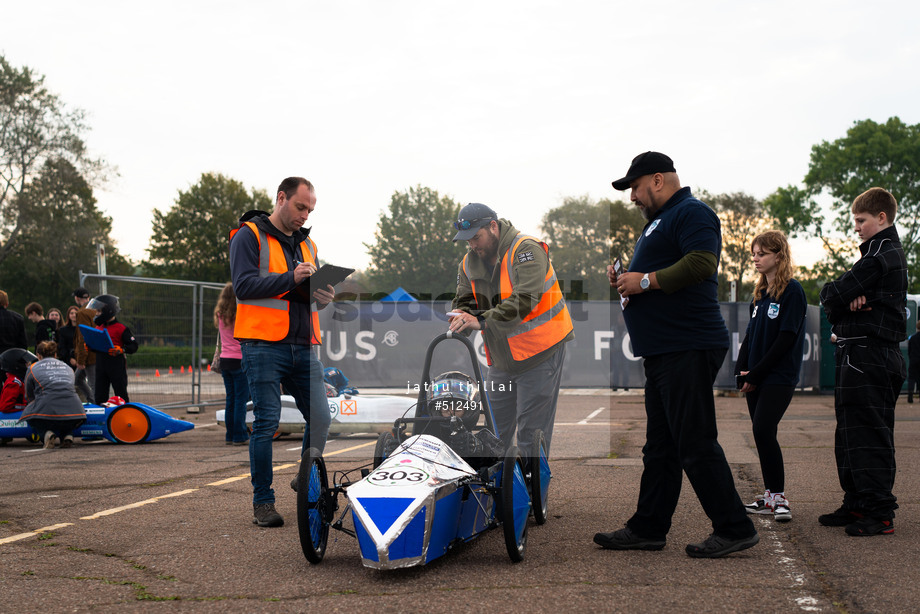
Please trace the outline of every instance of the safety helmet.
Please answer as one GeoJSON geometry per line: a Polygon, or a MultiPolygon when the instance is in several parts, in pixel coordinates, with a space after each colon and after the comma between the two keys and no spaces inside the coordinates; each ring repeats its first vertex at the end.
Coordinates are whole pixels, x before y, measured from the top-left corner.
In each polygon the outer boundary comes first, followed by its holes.
{"type": "Polygon", "coordinates": [[[111,406],[118,406],[126,404],[127,402],[125,399],[116,395],[108,398],[104,405],[111,406]]]}
{"type": "Polygon", "coordinates": [[[94,298],[87,304],[87,308],[93,309],[99,312],[93,321],[97,325],[101,325],[107,322],[117,314],[120,310],[118,297],[110,294],[103,294],[94,298]]]}
{"type": "Polygon", "coordinates": [[[12,373],[21,379],[24,378],[29,365],[38,360],[37,356],[27,350],[19,348],[9,348],[0,355],[0,368],[9,373],[12,373]]]}
{"type": "Polygon", "coordinates": [[[481,409],[479,385],[469,376],[459,371],[450,371],[441,374],[434,378],[430,384],[427,394],[427,399],[429,415],[448,417],[456,416],[462,419],[467,428],[472,428],[478,420],[481,409]]]}

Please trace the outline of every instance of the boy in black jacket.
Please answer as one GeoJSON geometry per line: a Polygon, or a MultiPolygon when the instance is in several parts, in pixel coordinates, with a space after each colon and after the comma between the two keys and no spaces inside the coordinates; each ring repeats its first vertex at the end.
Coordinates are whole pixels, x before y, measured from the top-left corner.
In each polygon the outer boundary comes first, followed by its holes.
{"type": "Polygon", "coordinates": [[[906,336],[906,307],[907,269],[905,256],[894,223],[898,203],[888,191],[875,187],[855,198],[852,209],[856,231],[863,242],[860,246],[861,258],[840,278],[825,285],[820,292],[821,302],[837,337],[835,403],[836,421],[835,452],[840,483],[845,493],[842,506],[834,512],[820,516],[818,521],[825,526],[845,526],[847,535],[868,536],[893,533],[894,511],[898,506],[892,491],[895,474],[893,430],[895,404],[906,376],[906,370],[899,344],[906,336]]]}

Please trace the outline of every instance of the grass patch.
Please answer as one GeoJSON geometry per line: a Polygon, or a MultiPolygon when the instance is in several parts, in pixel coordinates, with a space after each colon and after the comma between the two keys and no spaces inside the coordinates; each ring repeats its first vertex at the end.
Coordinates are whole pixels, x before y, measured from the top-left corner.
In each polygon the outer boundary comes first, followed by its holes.
{"type": "Polygon", "coordinates": [[[88,548],[80,548],[73,546],[69,546],[68,549],[75,552],[88,553],[92,552],[92,549],[88,548]]]}
{"type": "Polygon", "coordinates": [[[47,540],[51,539],[55,537],[55,533],[53,532],[46,532],[39,535],[38,539],[41,540],[47,540]]]}

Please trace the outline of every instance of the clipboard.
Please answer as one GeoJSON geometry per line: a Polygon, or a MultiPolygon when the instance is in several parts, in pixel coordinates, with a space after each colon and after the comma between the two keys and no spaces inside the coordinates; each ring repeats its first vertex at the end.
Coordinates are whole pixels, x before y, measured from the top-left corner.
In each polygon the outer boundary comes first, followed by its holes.
{"type": "Polygon", "coordinates": [[[329,264],[325,264],[312,275],[306,279],[293,289],[281,297],[285,300],[309,304],[314,303],[313,293],[316,289],[324,288],[328,285],[334,286],[343,281],[350,275],[354,273],[355,269],[341,267],[329,264]]]}
{"type": "Polygon", "coordinates": [[[85,342],[88,347],[93,350],[99,352],[107,353],[109,349],[114,347],[110,336],[107,330],[100,330],[80,323],[79,328],[85,342]]]}

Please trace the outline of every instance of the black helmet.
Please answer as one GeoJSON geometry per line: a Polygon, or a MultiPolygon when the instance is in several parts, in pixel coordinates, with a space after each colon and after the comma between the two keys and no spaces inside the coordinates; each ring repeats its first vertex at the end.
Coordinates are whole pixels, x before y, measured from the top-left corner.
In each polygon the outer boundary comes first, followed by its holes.
{"type": "Polygon", "coordinates": [[[93,309],[99,312],[97,316],[93,320],[96,325],[101,325],[107,322],[117,314],[120,310],[118,297],[110,294],[103,294],[94,298],[87,304],[87,308],[93,309]]]}
{"type": "Polygon", "coordinates": [[[11,348],[0,354],[0,368],[7,372],[12,373],[21,379],[25,377],[26,370],[30,364],[38,360],[37,356],[27,350],[19,348],[11,348]]]}
{"type": "Polygon", "coordinates": [[[450,371],[441,374],[432,380],[427,396],[429,415],[449,417],[456,416],[462,419],[467,428],[473,428],[477,423],[481,409],[479,385],[470,377],[459,371],[450,371]]]}

